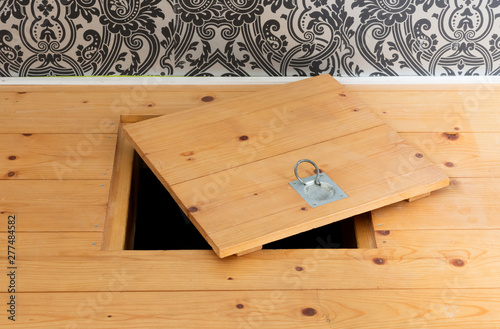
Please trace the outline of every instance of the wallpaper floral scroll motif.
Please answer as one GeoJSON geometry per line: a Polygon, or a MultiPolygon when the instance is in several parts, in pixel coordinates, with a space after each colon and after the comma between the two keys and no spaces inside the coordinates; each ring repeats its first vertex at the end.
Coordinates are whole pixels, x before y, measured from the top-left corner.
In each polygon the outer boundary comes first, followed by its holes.
{"type": "MultiPolygon", "coordinates": [[[[161,26],[169,21],[165,14],[169,8],[164,0],[43,0],[4,0],[0,6],[0,76],[72,76],[95,75],[141,75],[157,69],[163,38],[158,31],[161,26]]],[[[171,64],[165,63],[164,70],[172,75],[173,69],[171,64]]],[[[170,20],[175,18],[170,13],[170,20]]]]}
{"type": "Polygon", "coordinates": [[[351,75],[359,74],[359,67],[349,60],[349,55],[354,52],[349,41],[354,35],[352,28],[353,18],[348,19],[343,3],[339,0],[328,6],[304,2],[292,4],[292,1],[273,1],[269,0],[239,3],[233,0],[208,0],[196,1],[190,0],[176,6],[179,19],[177,26],[179,34],[179,41],[175,53],[176,70],[184,75],[213,75],[216,71],[228,76],[267,75],[274,76],[299,75],[304,76],[326,72],[340,73],[341,66],[351,75]]]}
{"type": "Polygon", "coordinates": [[[500,0],[210,0],[0,0],[0,76],[184,75],[191,76],[308,76],[327,73],[337,76],[441,75],[498,75],[500,71],[500,0]]]}
{"type": "Polygon", "coordinates": [[[354,15],[359,18],[360,23],[356,30],[356,48],[361,56],[375,69],[370,75],[498,75],[500,70],[498,49],[495,44],[500,25],[500,0],[414,0],[354,0],[352,6],[354,15]]]}

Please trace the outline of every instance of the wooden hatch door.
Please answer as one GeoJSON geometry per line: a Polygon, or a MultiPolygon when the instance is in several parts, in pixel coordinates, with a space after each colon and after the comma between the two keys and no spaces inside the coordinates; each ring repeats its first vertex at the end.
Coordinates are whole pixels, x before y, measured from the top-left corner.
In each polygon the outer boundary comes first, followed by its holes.
{"type": "MultiPolygon", "coordinates": [[[[448,185],[449,180],[442,170],[404,140],[380,118],[366,107],[331,76],[325,75],[284,85],[276,86],[241,97],[213,103],[129,125],[123,128],[136,150],[220,257],[257,250],[264,244],[438,189],[448,185]],[[289,184],[297,179],[294,172],[295,164],[302,159],[311,159],[345,194],[345,198],[318,206],[312,206],[289,184]]],[[[305,163],[298,166],[298,177],[315,176],[314,166],[305,163]]]]}

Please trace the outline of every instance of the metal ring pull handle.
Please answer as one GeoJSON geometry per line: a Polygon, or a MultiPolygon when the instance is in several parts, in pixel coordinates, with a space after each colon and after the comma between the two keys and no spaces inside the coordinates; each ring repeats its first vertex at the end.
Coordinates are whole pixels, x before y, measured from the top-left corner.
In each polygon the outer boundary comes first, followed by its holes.
{"type": "Polygon", "coordinates": [[[315,167],[316,171],[316,175],[314,183],[319,186],[321,186],[321,183],[319,179],[320,171],[318,167],[313,161],[306,159],[301,159],[303,160],[299,160],[295,165],[294,171],[295,173],[296,178],[303,184],[306,185],[306,184],[299,176],[297,171],[299,164],[304,163],[302,162],[307,162],[311,164],[315,167]]]}

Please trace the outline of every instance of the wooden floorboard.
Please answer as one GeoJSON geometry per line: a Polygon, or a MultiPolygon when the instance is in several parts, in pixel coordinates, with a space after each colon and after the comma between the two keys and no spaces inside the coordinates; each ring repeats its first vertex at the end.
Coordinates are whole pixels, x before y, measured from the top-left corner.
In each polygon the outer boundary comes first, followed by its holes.
{"type": "MultiPolygon", "coordinates": [[[[120,114],[162,114],[175,112],[201,105],[214,104],[221,100],[244,95],[267,87],[263,86],[158,86],[154,87],[134,86],[60,86],[56,87],[44,86],[1,86],[0,93],[3,114],[0,118],[0,133],[109,133],[116,132],[120,114]],[[116,123],[111,128],[109,123],[116,123]]],[[[394,129],[401,132],[454,132],[456,127],[461,132],[499,132],[500,117],[496,111],[500,92],[487,93],[489,90],[500,91],[500,85],[490,85],[486,87],[475,85],[463,85],[448,88],[440,86],[401,86],[397,85],[385,86],[350,86],[346,88],[366,103],[394,129]]]]}
{"type": "MultiPolygon", "coordinates": [[[[102,232],[62,232],[17,232],[15,245],[17,258],[21,260],[27,258],[34,258],[50,256],[51,257],[58,257],[66,255],[84,254],[91,256],[100,250],[102,239],[102,232]]],[[[7,254],[8,238],[8,234],[4,233],[0,235],[0,252],[2,256],[7,254]]],[[[20,222],[23,219],[19,218],[20,222]]]]}
{"type": "Polygon", "coordinates": [[[429,159],[445,171],[448,176],[453,177],[500,177],[500,132],[482,133],[458,133],[454,132],[450,133],[399,133],[404,140],[418,149],[429,159]]]}
{"type": "Polygon", "coordinates": [[[116,134],[21,134],[0,134],[0,154],[4,155],[0,159],[0,166],[3,170],[0,174],[0,179],[41,179],[46,180],[59,179],[109,179],[111,175],[114,151],[116,142],[116,134]]]}
{"type": "MultiPolygon", "coordinates": [[[[0,219],[14,213],[17,218],[18,273],[17,278],[17,323],[13,326],[6,313],[0,319],[0,327],[39,328],[257,328],[500,328],[500,258],[499,235],[500,191],[499,115],[500,85],[347,85],[345,92],[359,97],[406,140],[453,177],[451,185],[415,202],[403,202],[374,211],[372,215],[378,249],[346,250],[262,250],[249,255],[221,260],[211,251],[99,251],[107,205],[118,123],[121,115],[161,115],[199,106],[216,111],[218,102],[266,88],[262,86],[0,86],[0,149],[0,219]],[[54,162],[67,170],[61,175],[54,171],[54,162]],[[73,159],[71,150],[83,153],[73,159]],[[90,154],[82,147],[92,145],[90,154]]],[[[7,225],[0,227],[0,260],[6,265],[7,225]]],[[[0,303],[9,301],[7,275],[0,277],[0,303]]]]}
{"type": "Polygon", "coordinates": [[[2,104],[2,116],[0,116],[0,133],[116,133],[120,115],[135,114],[161,114],[174,112],[199,105],[216,104],[219,100],[244,95],[263,86],[251,86],[246,88],[241,86],[195,86],[145,87],[141,86],[121,87],[110,87],[103,86],[98,90],[94,87],[75,86],[49,87],[28,86],[24,87],[2,87],[0,89],[0,100],[2,104]]]}
{"type": "Polygon", "coordinates": [[[372,211],[372,219],[376,230],[397,230],[418,229],[422,230],[431,229],[500,229],[500,222],[497,217],[500,212],[500,178],[453,178],[449,186],[440,190],[433,192],[430,197],[413,202],[402,202],[372,211]]]}
{"type": "MultiPolygon", "coordinates": [[[[138,328],[158,329],[171,328],[211,328],[215,329],[258,328],[304,329],[327,328],[349,329],[410,328],[418,329],[427,328],[469,328],[487,329],[500,326],[500,313],[498,309],[500,289],[451,289],[445,284],[441,289],[421,289],[417,291],[395,290],[358,291],[354,290],[253,291],[189,292],[125,292],[52,293],[18,294],[18,302],[24,310],[14,327],[37,329],[57,329],[80,328],[96,329],[119,328],[127,329],[138,328]]],[[[9,328],[13,325],[3,317],[0,321],[0,328],[9,328]]],[[[0,294],[0,299],[5,300],[5,294],[0,294]]],[[[120,289],[119,281],[114,287],[120,289]]]]}
{"type": "Polygon", "coordinates": [[[378,248],[387,248],[390,250],[398,249],[398,254],[404,255],[405,254],[414,257],[430,257],[433,253],[435,257],[441,257],[451,255],[474,258],[492,252],[496,252],[500,250],[500,230],[496,229],[429,229],[425,230],[375,230],[375,237],[378,248]]]}
{"type": "Polygon", "coordinates": [[[426,85],[358,86],[351,86],[347,87],[353,94],[366,102],[383,119],[393,128],[399,132],[495,132],[499,132],[500,117],[497,110],[500,99],[500,85],[478,85],[458,85],[452,86],[426,85]]]}
{"type": "MultiPolygon", "coordinates": [[[[384,102],[378,102],[369,106],[376,113],[390,126],[394,129],[400,132],[412,132],[417,133],[424,132],[428,133],[443,132],[466,132],[470,133],[481,132],[498,132],[500,121],[497,109],[497,103],[491,103],[479,102],[477,106],[472,109],[468,109],[460,102],[443,104],[438,101],[428,102],[423,104],[419,102],[411,103],[388,104],[384,102]]],[[[370,102],[370,96],[362,97],[366,102],[370,102]]]]}
{"type": "MultiPolygon", "coordinates": [[[[100,180],[0,180],[0,189],[2,193],[0,201],[0,213],[3,221],[8,215],[13,214],[18,216],[17,231],[102,231],[108,197],[109,181],[106,177],[100,180]]],[[[8,231],[6,225],[0,228],[0,232],[8,231]]]]}
{"type": "MultiPolygon", "coordinates": [[[[121,291],[223,290],[322,289],[404,289],[439,288],[452,279],[455,288],[500,288],[499,274],[500,252],[493,251],[480,255],[467,253],[465,248],[437,257],[435,252],[429,251],[429,257],[398,254],[398,249],[381,249],[349,250],[262,250],[240,257],[233,256],[220,260],[211,250],[201,251],[101,251],[92,256],[84,255],[53,257],[49,256],[32,258],[27,256],[16,262],[21,275],[18,284],[18,292],[91,291],[100,291],[108,288],[109,280],[118,279],[128,282],[121,291]]],[[[0,278],[0,287],[7,287],[8,276],[0,278]]]]}

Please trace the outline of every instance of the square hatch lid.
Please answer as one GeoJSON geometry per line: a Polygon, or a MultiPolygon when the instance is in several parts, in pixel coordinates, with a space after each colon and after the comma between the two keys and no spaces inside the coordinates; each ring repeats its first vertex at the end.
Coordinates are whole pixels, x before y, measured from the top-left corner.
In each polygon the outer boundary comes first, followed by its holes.
{"type": "MultiPolygon", "coordinates": [[[[284,85],[276,86],[241,97],[220,101],[183,111],[125,126],[124,130],[137,151],[219,256],[224,257],[258,249],[264,244],[438,189],[448,185],[449,180],[442,170],[406,142],[392,129],[328,74],[284,85]],[[297,180],[294,171],[295,164],[302,159],[309,159],[345,193],[343,198],[318,206],[312,206],[290,183],[297,180]]],[[[298,177],[315,177],[314,166],[302,163],[298,168],[298,177]]]]}

